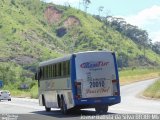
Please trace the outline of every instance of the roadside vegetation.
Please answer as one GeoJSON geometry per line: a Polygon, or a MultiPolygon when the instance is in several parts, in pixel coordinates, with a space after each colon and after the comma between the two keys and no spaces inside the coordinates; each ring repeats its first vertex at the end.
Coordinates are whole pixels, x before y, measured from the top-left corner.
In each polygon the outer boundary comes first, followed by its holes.
{"type": "Polygon", "coordinates": [[[23,97],[22,98],[26,97],[31,98],[38,98],[38,86],[36,82],[35,82],[34,86],[30,87],[32,88],[26,89],[22,89],[18,88],[14,85],[6,85],[2,88],[5,90],[9,90],[11,92],[11,96],[14,97],[21,97],[19,98],[23,97]]]}
{"type": "Polygon", "coordinates": [[[108,20],[109,15],[107,18],[100,17],[100,12],[103,8],[99,9],[99,16],[93,16],[82,11],[68,6],[61,6],[49,3],[46,3],[41,0],[0,0],[0,9],[1,7],[0,16],[1,16],[0,23],[0,80],[3,80],[5,85],[3,89],[6,89],[11,91],[12,96],[26,97],[30,97],[37,98],[38,94],[37,87],[37,81],[34,81],[34,73],[35,73],[37,64],[42,61],[55,58],[74,52],[93,50],[108,50],[116,52],[118,66],[120,67],[120,79],[121,85],[128,84],[136,81],[158,77],[160,74],[158,69],[152,68],[160,65],[160,43],[153,44],[149,38],[147,31],[142,30],[139,28],[126,23],[123,19],[113,18],[111,15],[110,17],[113,21],[108,20]],[[20,86],[25,83],[28,87],[28,89],[22,89],[20,86]],[[138,68],[142,66],[146,68],[138,68]]]}
{"type": "Polygon", "coordinates": [[[120,84],[123,85],[128,84],[139,81],[144,80],[155,78],[156,78],[160,77],[160,68],[136,68],[132,69],[134,68],[130,69],[122,70],[119,72],[120,81],[120,84]]]}
{"type": "MultiPolygon", "coordinates": [[[[129,84],[135,82],[137,82],[143,80],[154,78],[156,78],[160,76],[160,68],[149,68],[151,69],[143,68],[128,69],[130,68],[123,70],[122,69],[119,73],[120,79],[120,84],[122,85],[129,84]]],[[[19,89],[19,86],[15,85],[10,85],[12,84],[3,87],[3,89],[6,89],[12,92],[11,93],[12,96],[21,97],[38,98],[38,88],[37,81],[33,81],[29,88],[30,89],[19,89]]],[[[155,83],[157,85],[154,85],[150,88],[146,90],[144,95],[149,96],[149,95],[153,97],[158,96],[160,97],[160,80],[155,83]],[[156,91],[158,92],[155,92],[156,91]]]]}
{"type": "Polygon", "coordinates": [[[155,83],[148,87],[143,93],[144,96],[151,98],[155,98],[160,99],[160,79],[158,79],[155,83]]]}
{"type": "MultiPolygon", "coordinates": [[[[123,70],[119,72],[120,80],[120,84],[123,85],[129,84],[131,83],[140,81],[154,78],[159,78],[160,76],[160,68],[148,68],[150,69],[144,68],[140,68],[138,69],[131,69],[123,70]]],[[[143,95],[147,97],[152,98],[160,99],[160,79],[158,79],[155,83],[149,86],[143,93],[143,95]]]]}

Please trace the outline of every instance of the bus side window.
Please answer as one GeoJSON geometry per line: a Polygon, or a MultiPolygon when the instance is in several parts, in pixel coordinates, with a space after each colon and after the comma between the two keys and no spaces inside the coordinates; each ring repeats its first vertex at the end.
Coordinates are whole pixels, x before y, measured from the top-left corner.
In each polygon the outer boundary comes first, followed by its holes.
{"type": "Polygon", "coordinates": [[[54,63],[53,68],[53,77],[56,77],[56,65],[54,63]]]}
{"type": "Polygon", "coordinates": [[[59,67],[58,69],[58,64],[56,64],[56,78],[58,75],[58,71],[59,67]]]}
{"type": "Polygon", "coordinates": [[[61,71],[62,73],[61,68],[61,63],[59,63],[58,66],[59,67],[58,70],[59,68],[58,74],[59,78],[61,75],[61,71]]]}
{"type": "Polygon", "coordinates": [[[49,68],[50,68],[48,64],[47,68],[48,72],[48,77],[47,77],[49,80],[50,74],[49,68]]]}
{"type": "Polygon", "coordinates": [[[52,65],[50,65],[50,78],[52,78],[52,73],[53,69],[52,71],[52,65]]]}
{"type": "Polygon", "coordinates": [[[49,78],[51,78],[51,73],[52,73],[51,69],[51,65],[49,65],[49,78]]]}
{"type": "Polygon", "coordinates": [[[65,76],[64,75],[64,70],[65,72],[64,66],[64,62],[62,62],[61,65],[61,77],[65,76]]]}
{"type": "Polygon", "coordinates": [[[48,75],[47,76],[48,69],[47,71],[47,66],[45,66],[45,79],[47,79],[48,75]]]}
{"type": "Polygon", "coordinates": [[[50,66],[48,64],[48,78],[50,78],[50,66]]]}
{"type": "Polygon", "coordinates": [[[49,74],[48,70],[48,66],[46,66],[46,79],[48,79],[49,74]]]}
{"type": "Polygon", "coordinates": [[[55,66],[51,65],[51,78],[53,78],[53,74],[54,70],[53,72],[54,67],[55,66]]]}
{"type": "Polygon", "coordinates": [[[63,68],[64,76],[66,76],[66,70],[67,72],[66,67],[67,69],[66,65],[66,62],[67,61],[63,62],[63,68]]]}
{"type": "Polygon", "coordinates": [[[46,79],[46,65],[44,68],[44,79],[46,79]]]}
{"type": "Polygon", "coordinates": [[[49,65],[47,66],[48,72],[48,77],[46,78],[50,78],[50,66],[49,65]]]}
{"type": "Polygon", "coordinates": [[[43,67],[41,67],[41,79],[43,79],[43,67]]]}
{"type": "Polygon", "coordinates": [[[66,64],[66,75],[69,76],[70,74],[70,61],[67,61],[66,64]]]}

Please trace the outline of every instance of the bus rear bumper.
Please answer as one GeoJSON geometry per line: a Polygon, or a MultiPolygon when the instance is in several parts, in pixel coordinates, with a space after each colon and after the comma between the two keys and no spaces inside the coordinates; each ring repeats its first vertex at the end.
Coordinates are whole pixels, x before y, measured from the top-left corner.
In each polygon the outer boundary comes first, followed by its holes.
{"type": "Polygon", "coordinates": [[[101,105],[99,104],[104,105],[108,105],[108,106],[120,103],[121,101],[121,97],[119,96],[108,96],[110,97],[105,97],[91,98],[86,98],[76,99],[75,102],[75,106],[79,106],[83,105],[81,106],[86,105],[90,106],[95,105],[101,105]]]}

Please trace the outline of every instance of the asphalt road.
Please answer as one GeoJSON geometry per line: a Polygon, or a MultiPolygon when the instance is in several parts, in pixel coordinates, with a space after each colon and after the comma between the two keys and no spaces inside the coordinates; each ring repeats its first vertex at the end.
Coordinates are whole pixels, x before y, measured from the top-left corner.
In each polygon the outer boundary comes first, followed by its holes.
{"type": "MultiPolygon", "coordinates": [[[[84,116],[96,115],[94,109],[89,109],[81,110],[81,112],[71,112],[67,115],[62,115],[59,109],[52,109],[52,111],[50,112],[45,112],[44,108],[43,106],[39,106],[38,101],[39,100],[34,99],[16,98],[12,98],[12,101],[1,101],[0,104],[0,120],[8,117],[8,120],[9,120],[9,117],[14,118],[18,118],[18,120],[53,120],[62,119],[62,118],[67,120],[76,119],[83,119],[84,116]]],[[[123,114],[135,113],[144,114],[148,113],[153,114],[160,114],[160,100],[150,100],[140,97],[140,94],[144,89],[155,81],[154,79],[150,80],[149,80],[138,82],[123,86],[121,86],[121,96],[122,100],[121,103],[110,107],[107,115],[114,114],[120,114],[125,113],[123,114]]]]}

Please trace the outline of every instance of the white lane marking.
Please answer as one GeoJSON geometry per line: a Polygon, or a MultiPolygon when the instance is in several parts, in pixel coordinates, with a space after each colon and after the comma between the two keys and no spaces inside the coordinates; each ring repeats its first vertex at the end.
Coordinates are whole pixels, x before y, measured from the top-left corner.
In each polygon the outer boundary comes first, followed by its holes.
{"type": "Polygon", "coordinates": [[[141,113],[148,114],[155,114],[155,112],[148,112],[137,110],[128,110],[120,108],[116,109],[118,108],[113,109],[114,108],[112,108],[108,110],[115,111],[121,111],[135,113],[139,113],[143,114],[141,113]]]}
{"type": "MultiPolygon", "coordinates": [[[[22,104],[24,105],[21,104],[9,102],[2,102],[4,103],[0,103],[0,104],[9,105],[22,107],[29,108],[37,110],[44,110],[44,106],[39,106],[38,104],[34,106],[32,105],[33,106],[29,105],[26,105],[22,104]]],[[[56,108],[52,108],[52,110],[61,110],[57,108],[56,108]]]]}
{"type": "Polygon", "coordinates": [[[13,100],[18,101],[25,101],[34,102],[38,102],[39,100],[38,99],[34,99],[22,98],[12,98],[13,100]]]}
{"type": "Polygon", "coordinates": [[[29,105],[26,105],[22,104],[24,105],[21,104],[8,102],[4,102],[0,104],[9,105],[10,105],[22,107],[30,108],[40,110],[42,110],[41,106],[35,106],[31,105],[33,106],[29,105]]]}
{"type": "MultiPolygon", "coordinates": [[[[122,114],[127,113],[125,112],[130,113],[139,113],[144,114],[142,113],[147,114],[155,114],[155,112],[148,112],[136,110],[128,110],[120,108],[116,109],[118,108],[109,108],[109,112],[114,112],[115,110],[115,113],[122,114]],[[116,112],[119,111],[121,112],[116,112]]],[[[10,105],[22,107],[29,108],[37,110],[44,110],[44,107],[42,106],[36,106],[24,105],[15,103],[7,102],[2,102],[4,103],[0,103],[1,104],[10,105]]],[[[82,110],[95,111],[95,109],[94,109],[84,109],[82,110]]],[[[52,110],[59,110],[61,109],[57,109],[55,108],[52,110]]],[[[156,113],[156,114],[160,114],[160,113],[156,113]]]]}
{"type": "MultiPolygon", "coordinates": [[[[131,114],[135,113],[148,114],[160,114],[160,113],[151,112],[147,112],[138,110],[130,110],[126,108],[127,109],[120,108],[116,109],[118,108],[109,108],[109,111],[107,112],[114,112],[115,110],[115,113],[121,114],[125,113],[123,114],[128,113],[133,113],[131,114]],[[121,112],[116,112],[119,111],[121,112]]],[[[93,108],[89,108],[91,109],[81,109],[84,110],[91,111],[95,111],[95,109],[93,108]]]]}

